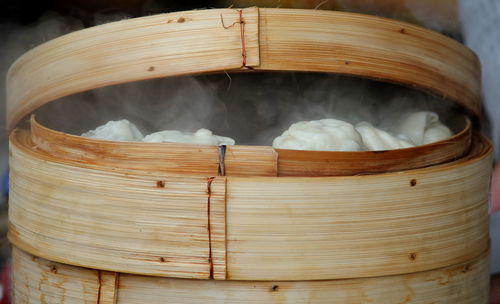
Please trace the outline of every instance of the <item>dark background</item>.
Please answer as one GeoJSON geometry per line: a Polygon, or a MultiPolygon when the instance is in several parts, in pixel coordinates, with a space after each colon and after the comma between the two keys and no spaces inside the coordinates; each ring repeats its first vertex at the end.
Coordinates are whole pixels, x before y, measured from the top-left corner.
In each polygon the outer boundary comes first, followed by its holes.
{"type": "Polygon", "coordinates": [[[65,16],[71,16],[80,19],[85,26],[91,26],[95,14],[109,14],[124,13],[132,17],[173,11],[195,9],[213,7],[217,5],[214,1],[155,1],[155,2],[143,0],[109,0],[105,1],[89,0],[79,0],[65,1],[61,0],[47,1],[40,1],[14,0],[12,1],[2,1],[2,8],[0,11],[0,21],[5,22],[26,25],[34,22],[47,11],[54,11],[65,16]]]}

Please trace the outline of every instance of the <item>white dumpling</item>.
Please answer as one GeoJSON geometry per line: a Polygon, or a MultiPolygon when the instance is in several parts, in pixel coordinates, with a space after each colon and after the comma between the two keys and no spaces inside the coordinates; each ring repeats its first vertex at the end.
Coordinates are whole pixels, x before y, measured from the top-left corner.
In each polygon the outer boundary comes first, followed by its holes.
{"type": "Polygon", "coordinates": [[[162,142],[166,142],[185,143],[189,144],[210,145],[234,145],[235,141],[231,138],[220,136],[214,135],[210,130],[201,128],[194,133],[188,132],[183,132],[175,130],[167,130],[153,133],[144,137],[143,142],[154,142],[158,143],[162,142]]]}
{"type": "Polygon", "coordinates": [[[85,137],[105,140],[122,141],[138,141],[142,140],[143,136],[136,126],[125,119],[121,120],[115,121],[110,121],[105,124],[100,126],[95,129],[82,134],[85,137]]]}
{"type": "Polygon", "coordinates": [[[453,135],[450,129],[444,125],[440,123],[439,123],[429,128],[425,131],[423,140],[423,144],[427,144],[439,141],[447,138],[453,135]]]}
{"type": "Polygon", "coordinates": [[[413,144],[406,140],[397,137],[387,132],[380,129],[376,128],[368,122],[361,122],[356,125],[356,129],[362,137],[363,143],[366,149],[366,150],[375,151],[384,150],[399,149],[413,147],[413,144]]]}
{"type": "Polygon", "coordinates": [[[433,112],[422,111],[420,112],[415,112],[407,115],[402,119],[398,129],[400,134],[407,137],[416,145],[422,145],[442,140],[452,136],[451,130],[440,122],[437,114],[433,112]]]}
{"type": "Polygon", "coordinates": [[[321,119],[323,120],[297,122],[293,124],[281,135],[273,140],[273,147],[279,149],[307,150],[330,151],[360,151],[362,148],[362,139],[359,133],[357,132],[352,124],[340,120],[332,119],[321,119]]]}

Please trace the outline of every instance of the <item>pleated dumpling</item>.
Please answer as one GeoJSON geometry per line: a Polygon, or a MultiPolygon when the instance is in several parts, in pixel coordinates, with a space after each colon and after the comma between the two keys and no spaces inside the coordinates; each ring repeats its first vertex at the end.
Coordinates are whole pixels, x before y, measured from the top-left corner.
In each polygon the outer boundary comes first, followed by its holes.
{"type": "Polygon", "coordinates": [[[415,112],[404,116],[399,125],[399,133],[404,136],[409,138],[415,145],[422,145],[427,144],[445,139],[453,135],[450,129],[441,123],[437,114],[433,112],[423,111],[415,112]]]}
{"type": "Polygon", "coordinates": [[[105,140],[122,141],[138,141],[142,140],[143,136],[142,134],[134,124],[125,119],[115,121],[110,121],[105,124],[100,126],[95,129],[82,134],[83,137],[87,137],[92,138],[105,140]]]}
{"type": "Polygon", "coordinates": [[[363,146],[361,137],[352,124],[340,120],[332,119],[321,119],[323,120],[305,121],[294,123],[281,135],[273,140],[273,148],[283,149],[304,150],[331,151],[361,151],[363,146]]]}
{"type": "Polygon", "coordinates": [[[356,129],[362,137],[363,143],[366,149],[372,151],[386,150],[407,148],[415,146],[411,142],[397,137],[383,130],[376,128],[368,122],[361,122],[356,125],[356,129]]]}

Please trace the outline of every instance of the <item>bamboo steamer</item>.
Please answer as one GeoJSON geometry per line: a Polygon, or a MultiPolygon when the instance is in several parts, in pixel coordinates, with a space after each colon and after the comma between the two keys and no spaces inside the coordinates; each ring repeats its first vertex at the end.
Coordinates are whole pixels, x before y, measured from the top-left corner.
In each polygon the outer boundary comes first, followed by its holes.
{"type": "Polygon", "coordinates": [[[30,254],[14,248],[13,253],[13,299],[15,303],[124,303],[128,304],[149,303],[153,304],[168,303],[344,303],[466,303],[488,303],[488,283],[489,279],[488,268],[488,255],[484,253],[473,260],[442,268],[421,273],[359,279],[313,281],[237,281],[195,280],[152,277],[102,271],[66,265],[36,257],[30,254]]]}
{"type": "Polygon", "coordinates": [[[38,149],[30,142],[29,133],[16,130],[11,137],[11,177],[10,240],[17,246],[39,256],[65,263],[120,272],[189,278],[268,280],[325,279],[360,277],[421,271],[453,264],[464,259],[469,259],[488,248],[488,224],[487,201],[491,147],[479,141],[469,156],[457,161],[433,167],[378,175],[313,178],[309,177],[252,177],[167,175],[147,172],[104,170],[91,164],[87,165],[57,158],[38,149]],[[352,192],[356,193],[356,209],[352,205],[352,192]],[[106,231],[101,230],[106,222],[106,231]]]}
{"type": "Polygon", "coordinates": [[[275,150],[270,147],[233,146],[224,152],[218,147],[175,144],[125,143],[87,139],[50,129],[31,118],[29,130],[16,126],[32,111],[63,96],[113,84],[168,76],[229,71],[287,70],[349,74],[409,85],[455,101],[474,119],[479,117],[480,103],[479,63],[473,53],[453,40],[421,28],[396,21],[354,14],[320,11],[246,8],[181,12],[121,21],[75,32],[39,46],[15,61],[7,77],[11,180],[9,240],[14,244],[14,297],[17,302],[163,303],[167,295],[174,303],[224,302],[331,303],[332,299],[347,303],[420,303],[435,302],[486,303],[488,291],[488,192],[491,167],[491,143],[473,132],[470,120],[464,116],[457,120],[457,134],[448,140],[416,148],[379,152],[322,152],[275,150]],[[300,49],[308,55],[295,56],[300,49]]]}
{"type": "Polygon", "coordinates": [[[240,10],[232,9],[191,11],[157,15],[115,22],[71,33],[36,47],[14,63],[7,76],[7,123],[10,130],[26,115],[42,105],[61,97],[87,90],[114,84],[161,77],[210,72],[255,70],[331,72],[372,78],[414,86],[455,101],[475,116],[480,114],[480,77],[479,62],[474,53],[452,39],[414,25],[382,18],[349,13],[309,10],[248,8],[240,10]]]}

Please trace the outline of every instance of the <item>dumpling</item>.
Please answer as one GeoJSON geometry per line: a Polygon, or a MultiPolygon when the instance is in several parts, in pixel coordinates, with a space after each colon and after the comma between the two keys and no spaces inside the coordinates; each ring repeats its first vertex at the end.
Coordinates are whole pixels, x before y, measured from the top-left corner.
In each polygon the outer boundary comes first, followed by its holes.
{"type": "Polygon", "coordinates": [[[110,121],[105,124],[100,126],[95,129],[82,134],[83,137],[93,138],[97,139],[119,141],[138,141],[142,140],[143,136],[136,126],[127,120],[125,119],[115,121],[110,121]]]}
{"type": "Polygon", "coordinates": [[[452,136],[451,130],[440,122],[437,114],[433,112],[422,111],[420,112],[415,112],[407,115],[402,119],[398,129],[400,134],[407,137],[416,145],[422,145],[442,140],[452,136]]]}
{"type": "Polygon", "coordinates": [[[363,143],[366,149],[371,151],[384,150],[399,149],[413,147],[412,143],[406,140],[397,137],[387,132],[380,129],[376,128],[368,122],[361,122],[356,125],[356,129],[362,137],[363,143]]]}
{"type": "Polygon", "coordinates": [[[356,130],[352,124],[340,120],[332,119],[321,119],[323,120],[305,121],[294,123],[281,135],[274,139],[273,143],[273,147],[279,149],[307,150],[330,151],[361,151],[363,146],[361,136],[356,130]]]}
{"type": "Polygon", "coordinates": [[[449,128],[439,122],[438,123],[429,128],[425,131],[423,140],[423,144],[427,144],[439,141],[447,138],[453,135],[453,134],[449,128]]]}
{"type": "Polygon", "coordinates": [[[175,130],[167,130],[153,133],[144,137],[143,142],[169,142],[184,143],[204,145],[234,145],[235,143],[234,139],[226,137],[214,135],[210,130],[202,128],[194,133],[188,132],[183,132],[175,130]]]}

